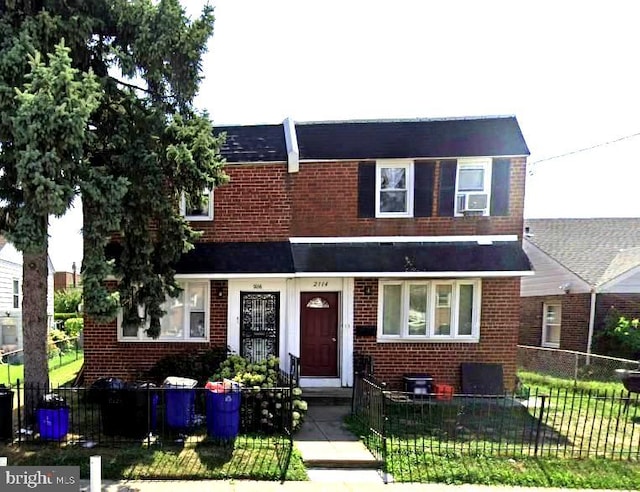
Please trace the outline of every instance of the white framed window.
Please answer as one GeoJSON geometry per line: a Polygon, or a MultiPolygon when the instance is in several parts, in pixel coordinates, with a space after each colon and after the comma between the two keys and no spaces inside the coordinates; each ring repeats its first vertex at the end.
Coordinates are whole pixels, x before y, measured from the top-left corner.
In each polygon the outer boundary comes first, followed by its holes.
{"type": "Polygon", "coordinates": [[[458,159],[457,168],[456,185],[455,216],[461,216],[474,215],[487,216],[490,212],[492,158],[458,159]]]}
{"type": "Polygon", "coordinates": [[[560,348],[562,308],[560,302],[551,302],[549,303],[543,303],[543,315],[542,338],[542,346],[553,348],[560,348]]]}
{"type": "Polygon", "coordinates": [[[378,341],[406,340],[415,341],[479,341],[481,293],[481,281],[477,279],[465,279],[463,280],[437,280],[431,281],[409,280],[405,281],[395,280],[381,280],[379,284],[378,319],[378,341]]]}
{"type": "Polygon", "coordinates": [[[14,309],[19,309],[20,307],[20,283],[18,279],[13,279],[12,292],[12,299],[13,303],[12,304],[14,309]]]}
{"type": "Polygon", "coordinates": [[[201,194],[193,195],[183,194],[181,198],[180,211],[183,216],[188,220],[193,221],[204,221],[213,219],[213,190],[204,189],[201,194]]]}
{"type": "MultiPolygon", "coordinates": [[[[145,330],[147,326],[133,327],[123,326],[121,311],[118,317],[118,337],[120,341],[169,342],[204,342],[209,340],[210,312],[210,285],[209,281],[177,281],[183,290],[177,298],[168,297],[161,307],[167,313],[160,319],[160,336],[154,340],[146,335],[145,330]]],[[[140,309],[142,315],[145,309],[140,309]]]]}
{"type": "Polygon", "coordinates": [[[414,174],[413,161],[405,160],[378,160],[376,164],[376,217],[413,217],[413,202],[414,174]]]}

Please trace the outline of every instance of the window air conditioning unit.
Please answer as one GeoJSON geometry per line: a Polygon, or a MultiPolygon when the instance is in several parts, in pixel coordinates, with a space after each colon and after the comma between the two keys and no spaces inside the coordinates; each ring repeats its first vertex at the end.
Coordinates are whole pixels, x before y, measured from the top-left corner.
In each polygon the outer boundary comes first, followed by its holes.
{"type": "Polygon", "coordinates": [[[457,198],[457,212],[472,215],[481,215],[486,211],[488,204],[488,195],[485,193],[470,193],[466,194],[460,194],[457,198]]]}

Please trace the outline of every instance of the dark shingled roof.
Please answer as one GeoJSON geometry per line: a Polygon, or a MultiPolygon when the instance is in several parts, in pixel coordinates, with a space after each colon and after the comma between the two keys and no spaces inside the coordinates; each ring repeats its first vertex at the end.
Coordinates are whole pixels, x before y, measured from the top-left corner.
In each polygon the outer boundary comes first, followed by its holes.
{"type": "Polygon", "coordinates": [[[206,273],[233,273],[237,274],[250,273],[262,274],[269,273],[294,273],[290,243],[286,241],[283,242],[237,242],[215,243],[196,243],[194,249],[182,256],[176,267],[176,271],[183,274],[206,273]]]}
{"type": "Polygon", "coordinates": [[[476,242],[444,242],[440,243],[357,243],[335,244],[292,244],[294,264],[297,272],[395,272],[399,273],[410,272],[492,272],[531,271],[531,265],[518,242],[505,242],[488,245],[480,245],[476,242]]]}
{"type": "MultiPolygon", "coordinates": [[[[296,123],[296,132],[301,160],[352,160],[386,158],[422,158],[488,156],[520,156],[530,154],[516,118],[512,116],[469,118],[416,120],[321,122],[296,123]]],[[[287,154],[283,125],[233,126],[216,127],[216,133],[226,132],[227,139],[222,148],[222,154],[229,163],[287,161],[287,154]]]]}
{"type": "Polygon", "coordinates": [[[230,273],[347,273],[392,272],[396,273],[413,272],[495,272],[530,271],[532,267],[518,242],[497,242],[490,245],[479,245],[475,242],[427,243],[327,243],[317,244],[278,242],[254,242],[250,243],[197,243],[194,249],[182,257],[177,266],[177,272],[182,274],[211,273],[219,274],[230,273]]]}
{"type": "Polygon", "coordinates": [[[525,235],[526,239],[571,271],[579,276],[592,286],[602,285],[630,269],[640,266],[640,218],[590,218],[582,219],[576,218],[568,219],[525,219],[525,225],[530,233],[525,235]]]}

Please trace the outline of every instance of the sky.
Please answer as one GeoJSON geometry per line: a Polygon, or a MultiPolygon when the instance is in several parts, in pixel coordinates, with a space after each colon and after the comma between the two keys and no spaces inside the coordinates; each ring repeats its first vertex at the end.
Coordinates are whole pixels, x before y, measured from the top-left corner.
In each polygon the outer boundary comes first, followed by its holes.
{"type": "MultiPolygon", "coordinates": [[[[216,18],[215,31],[203,61],[203,81],[195,106],[207,110],[215,124],[279,123],[288,116],[297,121],[455,117],[487,115],[516,115],[531,152],[526,186],[525,217],[607,217],[640,216],[640,81],[640,29],[636,28],[640,5],[634,0],[623,1],[469,0],[212,0],[216,18]]],[[[73,260],[79,265],[82,257],[81,230],[81,207],[79,203],[63,218],[51,220],[50,254],[56,270],[70,270],[73,260]]],[[[199,0],[182,0],[190,16],[196,16],[204,2],[199,0]]]]}

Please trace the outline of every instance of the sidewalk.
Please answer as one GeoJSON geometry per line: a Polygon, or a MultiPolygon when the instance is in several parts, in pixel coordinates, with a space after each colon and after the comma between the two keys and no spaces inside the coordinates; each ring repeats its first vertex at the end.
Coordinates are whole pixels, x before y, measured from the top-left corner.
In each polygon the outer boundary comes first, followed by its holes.
{"type": "MultiPolygon", "coordinates": [[[[450,492],[558,492],[569,489],[549,488],[539,488],[500,486],[467,485],[423,484],[382,484],[341,482],[337,483],[309,482],[286,482],[282,484],[275,482],[243,481],[123,481],[103,483],[102,491],[107,492],[196,492],[209,490],[219,492],[298,492],[302,490],[314,492],[328,491],[333,492],[450,492]]],[[[571,492],[606,492],[593,490],[571,489],[571,492]]],[[[81,481],[81,490],[88,490],[88,481],[81,481]]]]}

